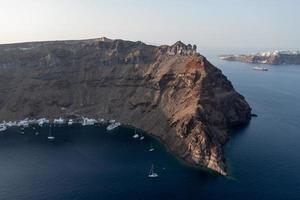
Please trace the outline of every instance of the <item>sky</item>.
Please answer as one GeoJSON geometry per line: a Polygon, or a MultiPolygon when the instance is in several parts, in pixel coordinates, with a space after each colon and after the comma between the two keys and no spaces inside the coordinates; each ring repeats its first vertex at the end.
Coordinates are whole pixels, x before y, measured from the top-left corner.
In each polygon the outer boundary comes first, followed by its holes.
{"type": "Polygon", "coordinates": [[[0,0],[0,44],[30,41],[57,40],[82,39],[105,37],[116,39],[124,39],[144,42],[157,45],[164,44],[172,44],[179,40],[186,43],[197,44],[198,48],[219,49],[300,49],[300,0],[173,0],[0,0]]]}

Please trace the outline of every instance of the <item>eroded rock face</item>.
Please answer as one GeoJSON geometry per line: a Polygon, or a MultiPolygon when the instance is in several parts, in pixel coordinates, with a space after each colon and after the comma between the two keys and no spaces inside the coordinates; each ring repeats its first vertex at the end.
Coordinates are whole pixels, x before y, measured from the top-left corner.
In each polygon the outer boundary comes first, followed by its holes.
{"type": "Polygon", "coordinates": [[[211,64],[205,58],[196,52],[196,47],[178,42],[171,46],[153,46],[142,43],[119,40],[112,40],[105,38],[92,40],[30,43],[6,45],[0,45],[0,120],[15,120],[27,117],[45,117],[52,118],[60,116],[81,115],[96,118],[114,119],[144,130],[157,137],[166,144],[172,153],[191,164],[204,166],[225,175],[227,174],[223,151],[223,146],[228,138],[228,127],[247,123],[250,119],[251,110],[244,97],[237,93],[222,72],[211,64]]]}

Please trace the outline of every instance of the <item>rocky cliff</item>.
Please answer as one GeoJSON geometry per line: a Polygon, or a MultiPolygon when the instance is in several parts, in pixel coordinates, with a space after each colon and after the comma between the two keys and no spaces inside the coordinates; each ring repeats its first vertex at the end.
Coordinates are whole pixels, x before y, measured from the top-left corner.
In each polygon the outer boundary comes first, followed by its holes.
{"type": "Polygon", "coordinates": [[[227,172],[222,148],[228,138],[228,128],[244,124],[250,120],[251,110],[244,97],[235,91],[229,80],[204,57],[196,52],[196,46],[188,45],[178,42],[171,46],[153,46],[142,43],[119,40],[112,40],[104,38],[90,40],[45,42],[0,45],[0,120],[15,120],[27,117],[45,117],[52,118],[60,116],[81,115],[97,118],[115,119],[123,123],[142,129],[155,136],[165,143],[173,154],[193,165],[200,165],[211,169],[226,176],[227,172]]]}
{"type": "Polygon", "coordinates": [[[277,51],[265,52],[261,52],[261,53],[245,55],[246,54],[240,55],[224,55],[220,56],[221,59],[231,61],[237,61],[249,63],[258,64],[280,65],[300,65],[300,52],[298,51],[279,51],[275,50],[277,51]]]}

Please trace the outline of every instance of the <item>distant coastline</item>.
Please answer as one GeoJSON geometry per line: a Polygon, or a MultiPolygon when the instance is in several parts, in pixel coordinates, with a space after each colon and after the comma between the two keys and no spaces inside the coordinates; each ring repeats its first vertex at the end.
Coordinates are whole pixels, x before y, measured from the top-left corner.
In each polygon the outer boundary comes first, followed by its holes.
{"type": "Polygon", "coordinates": [[[276,51],[271,51],[258,53],[254,54],[245,54],[235,55],[231,54],[227,55],[220,55],[219,58],[223,60],[232,61],[236,61],[248,63],[257,64],[281,65],[300,65],[300,52],[298,51],[282,51],[274,50],[276,51]]]}

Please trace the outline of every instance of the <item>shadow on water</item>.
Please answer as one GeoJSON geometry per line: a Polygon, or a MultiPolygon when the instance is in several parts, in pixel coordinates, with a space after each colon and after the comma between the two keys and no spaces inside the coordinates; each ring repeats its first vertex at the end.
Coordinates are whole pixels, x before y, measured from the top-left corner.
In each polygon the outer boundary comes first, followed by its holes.
{"type": "Polygon", "coordinates": [[[253,120],[257,117],[254,118],[253,116],[250,121],[247,123],[236,126],[230,128],[229,131],[230,138],[234,138],[241,135],[246,132],[249,128],[251,124],[252,120],[253,120]]]}

